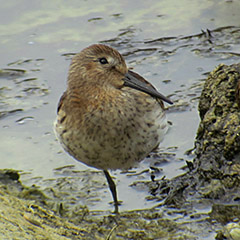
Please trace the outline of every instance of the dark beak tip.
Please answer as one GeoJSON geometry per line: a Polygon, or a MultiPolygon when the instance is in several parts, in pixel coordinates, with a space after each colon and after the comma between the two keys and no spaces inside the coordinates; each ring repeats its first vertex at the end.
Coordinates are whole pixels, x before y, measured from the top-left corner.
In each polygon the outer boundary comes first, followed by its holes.
{"type": "Polygon", "coordinates": [[[169,98],[167,103],[171,105],[174,103],[172,102],[169,98]]]}

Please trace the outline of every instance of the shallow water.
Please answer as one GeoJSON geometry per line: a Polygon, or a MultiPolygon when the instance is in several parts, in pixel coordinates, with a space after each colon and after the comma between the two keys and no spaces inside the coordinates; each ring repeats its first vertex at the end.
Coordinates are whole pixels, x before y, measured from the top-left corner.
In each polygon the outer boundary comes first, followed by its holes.
{"type": "MultiPolygon", "coordinates": [[[[34,183],[42,186],[49,186],[49,179],[65,177],[73,177],[80,170],[85,170],[89,168],[75,161],[64,152],[56,140],[52,128],[52,124],[56,115],[56,108],[58,100],[65,88],[68,68],[72,54],[93,43],[101,42],[117,48],[125,57],[128,65],[151,82],[165,95],[169,95],[174,102],[173,106],[168,106],[168,118],[172,126],[161,145],[159,152],[152,155],[143,162],[133,171],[140,172],[148,168],[151,161],[161,170],[156,178],[171,178],[184,172],[181,168],[185,165],[185,160],[191,160],[193,156],[185,155],[186,151],[193,148],[194,139],[199,121],[197,109],[198,99],[207,73],[220,63],[231,64],[239,61],[240,47],[239,28],[240,16],[240,1],[194,1],[186,0],[179,2],[173,1],[151,1],[145,2],[133,1],[129,2],[87,1],[81,2],[77,1],[69,2],[59,0],[31,2],[25,1],[2,2],[0,9],[0,36],[1,50],[0,69],[6,69],[0,72],[1,83],[0,88],[0,132],[0,160],[1,168],[9,168],[18,169],[23,171],[22,179],[28,184],[34,183]],[[67,171],[53,170],[69,165],[75,165],[67,171]]],[[[139,181],[150,181],[150,175],[147,171],[139,175],[131,175],[117,171],[112,173],[116,178],[119,197],[123,202],[121,210],[147,208],[155,205],[157,201],[148,201],[144,198],[149,195],[146,189],[133,182],[139,181]]],[[[90,188],[93,192],[97,191],[97,199],[89,205],[90,209],[110,209],[109,202],[111,197],[106,186],[104,177],[97,173],[95,180],[100,182],[99,188],[93,185],[86,185],[85,189],[90,188]]]]}

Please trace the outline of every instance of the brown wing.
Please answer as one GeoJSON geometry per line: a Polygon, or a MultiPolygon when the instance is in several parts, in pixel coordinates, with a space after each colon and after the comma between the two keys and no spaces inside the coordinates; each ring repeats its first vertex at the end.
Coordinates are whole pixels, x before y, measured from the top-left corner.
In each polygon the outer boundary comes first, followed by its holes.
{"type": "Polygon", "coordinates": [[[57,113],[59,113],[60,109],[62,108],[63,102],[66,97],[67,94],[68,93],[64,92],[59,101],[57,109],[57,113]]]}

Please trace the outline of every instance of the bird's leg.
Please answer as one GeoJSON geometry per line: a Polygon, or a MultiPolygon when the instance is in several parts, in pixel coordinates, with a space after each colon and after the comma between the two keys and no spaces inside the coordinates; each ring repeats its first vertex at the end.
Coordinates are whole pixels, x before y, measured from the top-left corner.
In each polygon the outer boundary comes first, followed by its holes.
{"type": "Polygon", "coordinates": [[[107,170],[103,170],[104,173],[106,177],[110,190],[111,191],[114,202],[114,206],[115,208],[114,213],[118,214],[119,213],[118,211],[118,207],[119,203],[117,199],[117,195],[116,186],[110,175],[107,170]]]}

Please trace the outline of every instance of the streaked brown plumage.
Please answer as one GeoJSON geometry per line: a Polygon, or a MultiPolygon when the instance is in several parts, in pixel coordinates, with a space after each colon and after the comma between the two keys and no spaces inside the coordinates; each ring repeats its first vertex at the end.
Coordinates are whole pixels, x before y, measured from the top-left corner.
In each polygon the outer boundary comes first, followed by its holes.
{"type": "Polygon", "coordinates": [[[132,167],[147,156],[154,148],[158,146],[167,130],[167,123],[164,112],[162,100],[171,104],[171,101],[156,91],[154,87],[138,74],[132,71],[128,70],[123,58],[114,48],[99,44],[95,44],[83,50],[73,58],[69,72],[67,90],[62,96],[59,103],[57,120],[55,124],[55,130],[57,135],[65,150],[77,160],[82,162],[89,166],[103,170],[106,177],[113,196],[115,208],[115,212],[118,212],[118,203],[116,189],[114,182],[108,172],[109,169],[128,169],[132,167]]]}

